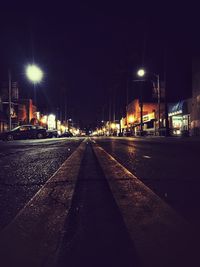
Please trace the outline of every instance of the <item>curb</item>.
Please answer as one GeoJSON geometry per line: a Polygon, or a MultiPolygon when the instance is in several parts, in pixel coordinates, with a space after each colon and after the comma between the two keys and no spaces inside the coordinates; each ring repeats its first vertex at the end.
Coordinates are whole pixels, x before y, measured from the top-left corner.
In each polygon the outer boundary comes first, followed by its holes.
{"type": "Polygon", "coordinates": [[[162,200],[150,189],[146,186],[138,179],[102,148],[93,141],[93,148],[110,187],[112,193],[121,213],[129,233],[143,266],[165,267],[194,266],[196,253],[192,248],[194,245],[194,238],[191,233],[189,226],[186,221],[182,218],[169,206],[162,200]]]}
{"type": "Polygon", "coordinates": [[[86,144],[84,140],[79,146],[69,157],[54,174],[17,215],[14,219],[2,232],[0,236],[0,247],[2,248],[0,254],[0,259],[3,267],[10,266],[8,267],[16,266],[25,267],[54,266],[56,259],[57,247],[58,249],[62,237],[63,227],[70,208],[73,195],[81,163],[85,149],[86,144]]]}

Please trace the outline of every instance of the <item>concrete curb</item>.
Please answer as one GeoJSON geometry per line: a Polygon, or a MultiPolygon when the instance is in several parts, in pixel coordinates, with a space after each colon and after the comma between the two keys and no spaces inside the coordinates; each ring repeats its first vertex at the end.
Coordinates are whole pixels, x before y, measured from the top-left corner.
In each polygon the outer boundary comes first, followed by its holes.
{"type": "Polygon", "coordinates": [[[143,266],[165,267],[192,266],[196,263],[195,251],[191,249],[194,244],[194,238],[190,232],[189,225],[179,215],[138,179],[118,162],[102,148],[93,142],[93,148],[106,177],[116,202],[122,214],[125,223],[143,266]]]}
{"type": "Polygon", "coordinates": [[[18,266],[22,267],[27,266],[31,267],[48,266],[54,266],[56,253],[62,237],[62,233],[64,224],[69,211],[81,163],[85,149],[86,144],[84,140],[79,146],[61,166],[56,172],[24,207],[17,215],[13,221],[4,229],[0,236],[0,245],[1,249],[0,254],[0,259],[2,266],[7,267],[18,266]]]}

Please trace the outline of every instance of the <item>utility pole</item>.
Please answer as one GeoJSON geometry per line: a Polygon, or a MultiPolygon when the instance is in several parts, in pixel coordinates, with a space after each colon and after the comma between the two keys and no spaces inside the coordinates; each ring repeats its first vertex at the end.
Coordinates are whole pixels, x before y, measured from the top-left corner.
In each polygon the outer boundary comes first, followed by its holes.
{"type": "Polygon", "coordinates": [[[34,93],[34,104],[37,108],[37,100],[36,89],[36,85],[34,81],[33,85],[34,93]]]}
{"type": "Polygon", "coordinates": [[[9,102],[9,128],[10,132],[12,129],[12,119],[11,115],[12,117],[12,112],[11,107],[12,109],[11,104],[12,99],[11,92],[12,88],[11,79],[11,73],[9,69],[8,74],[9,81],[8,88],[8,96],[9,100],[8,98],[9,102]]]}
{"type": "Polygon", "coordinates": [[[104,121],[104,116],[105,118],[104,114],[105,106],[103,104],[102,109],[102,121],[104,121]]]}
{"type": "Polygon", "coordinates": [[[66,87],[64,90],[64,120],[66,124],[67,116],[67,96],[66,87]]]}
{"type": "Polygon", "coordinates": [[[110,136],[111,126],[111,116],[112,106],[111,93],[112,92],[110,88],[109,93],[109,134],[110,136]]]}
{"type": "Polygon", "coordinates": [[[142,137],[143,133],[143,98],[142,89],[142,85],[140,82],[140,134],[142,137]]]}
{"type": "Polygon", "coordinates": [[[115,111],[116,113],[115,108],[115,101],[116,99],[115,94],[116,92],[116,88],[114,88],[113,91],[113,122],[115,122],[116,118],[116,116],[115,111]]]}
{"type": "Polygon", "coordinates": [[[168,137],[170,135],[169,130],[169,125],[168,110],[168,100],[166,86],[167,88],[167,50],[165,47],[164,63],[164,86],[165,102],[165,137],[168,137]]]}
{"type": "Polygon", "coordinates": [[[129,82],[127,78],[126,94],[126,106],[128,106],[129,102],[129,82]]]}
{"type": "Polygon", "coordinates": [[[157,85],[158,89],[157,87],[158,93],[158,133],[160,136],[160,124],[161,126],[160,121],[160,116],[161,118],[160,114],[161,116],[160,108],[161,98],[160,83],[160,78],[158,74],[157,77],[157,85]]]}

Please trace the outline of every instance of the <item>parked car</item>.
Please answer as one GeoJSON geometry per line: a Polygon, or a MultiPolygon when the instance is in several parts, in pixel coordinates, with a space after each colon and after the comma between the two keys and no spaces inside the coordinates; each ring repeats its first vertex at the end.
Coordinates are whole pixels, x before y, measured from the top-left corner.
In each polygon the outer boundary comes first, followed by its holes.
{"type": "Polygon", "coordinates": [[[73,134],[70,132],[66,132],[62,134],[58,137],[73,137],[73,134]]]}
{"type": "Polygon", "coordinates": [[[0,139],[6,141],[8,141],[20,139],[35,139],[35,138],[39,139],[46,138],[47,134],[46,129],[40,126],[28,125],[23,125],[15,128],[10,131],[5,132],[0,134],[0,139]]]}
{"type": "Polygon", "coordinates": [[[57,130],[47,130],[47,138],[49,138],[58,137],[59,135],[57,130]]]}

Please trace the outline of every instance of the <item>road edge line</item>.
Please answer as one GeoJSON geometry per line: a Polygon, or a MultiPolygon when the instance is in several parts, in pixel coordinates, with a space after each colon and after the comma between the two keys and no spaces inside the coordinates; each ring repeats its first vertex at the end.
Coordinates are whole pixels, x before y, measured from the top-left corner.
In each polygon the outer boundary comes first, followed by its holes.
{"type": "Polygon", "coordinates": [[[4,266],[18,266],[16,262],[22,267],[27,266],[31,267],[48,266],[53,266],[55,265],[57,250],[62,239],[64,224],[70,209],[75,188],[81,164],[85,150],[86,144],[86,140],[85,138],[78,147],[64,162],[59,168],[46,182],[42,187],[28,202],[18,213],[14,219],[4,228],[0,235],[0,245],[3,249],[0,253],[0,260],[4,262],[4,266]]]}
{"type": "Polygon", "coordinates": [[[183,253],[188,252],[188,243],[192,242],[193,237],[190,231],[188,223],[167,204],[140,180],[128,170],[113,157],[95,142],[93,142],[93,148],[102,169],[107,180],[112,193],[121,213],[128,231],[137,251],[143,266],[166,267],[171,266],[189,266],[188,264],[196,258],[191,259],[190,255],[187,256],[183,253]]]}

